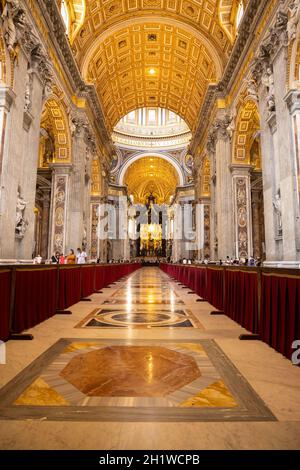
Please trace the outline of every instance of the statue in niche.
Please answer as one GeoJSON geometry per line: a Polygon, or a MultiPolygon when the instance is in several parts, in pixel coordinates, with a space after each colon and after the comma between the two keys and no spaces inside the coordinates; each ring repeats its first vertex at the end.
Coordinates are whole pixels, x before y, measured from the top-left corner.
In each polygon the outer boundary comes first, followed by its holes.
{"type": "Polygon", "coordinates": [[[273,199],[273,205],[274,211],[276,215],[277,219],[277,227],[278,235],[281,235],[282,233],[282,210],[281,197],[280,190],[278,190],[278,191],[273,199]]]}
{"type": "Polygon", "coordinates": [[[274,77],[273,72],[271,67],[267,67],[266,71],[263,75],[262,78],[262,82],[265,87],[266,87],[267,91],[267,101],[269,112],[274,112],[276,107],[275,104],[275,96],[274,77]]]}
{"type": "Polygon", "coordinates": [[[15,229],[16,237],[19,238],[23,238],[27,228],[28,222],[24,217],[24,213],[27,205],[28,204],[21,195],[21,190],[19,185],[18,188],[17,196],[16,215],[16,222],[15,229]]]}
{"type": "Polygon", "coordinates": [[[296,39],[297,27],[298,24],[300,19],[300,4],[298,0],[292,0],[288,8],[289,13],[289,17],[287,26],[288,38],[289,42],[294,41],[292,40],[296,39]]]}
{"type": "Polygon", "coordinates": [[[43,166],[47,166],[49,163],[53,163],[55,155],[55,138],[52,130],[50,126],[46,129],[42,127],[40,133],[44,141],[43,163],[43,166]]]}

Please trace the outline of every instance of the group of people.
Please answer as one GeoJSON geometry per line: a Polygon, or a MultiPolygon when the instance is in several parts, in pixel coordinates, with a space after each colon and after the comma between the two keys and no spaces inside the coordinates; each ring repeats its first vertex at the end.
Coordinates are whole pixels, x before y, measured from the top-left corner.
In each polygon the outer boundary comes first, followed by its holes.
{"type": "Polygon", "coordinates": [[[68,254],[67,255],[61,254],[57,252],[52,256],[51,261],[52,264],[85,264],[87,261],[87,255],[85,251],[80,248],[77,248],[76,253],[77,254],[75,254],[73,249],[70,249],[68,254]]]}

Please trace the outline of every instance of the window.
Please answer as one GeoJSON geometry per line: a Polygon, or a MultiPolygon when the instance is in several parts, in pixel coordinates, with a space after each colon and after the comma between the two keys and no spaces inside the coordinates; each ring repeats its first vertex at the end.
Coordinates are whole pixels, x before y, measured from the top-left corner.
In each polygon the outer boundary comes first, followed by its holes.
{"type": "Polygon", "coordinates": [[[237,13],[236,21],[237,23],[237,29],[238,29],[241,23],[244,13],[244,6],[243,1],[240,1],[238,6],[237,13]]]}
{"type": "Polygon", "coordinates": [[[69,32],[70,23],[69,18],[69,14],[67,6],[65,0],[62,0],[61,7],[61,14],[66,27],[67,34],[69,34],[70,30],[69,32]]]}

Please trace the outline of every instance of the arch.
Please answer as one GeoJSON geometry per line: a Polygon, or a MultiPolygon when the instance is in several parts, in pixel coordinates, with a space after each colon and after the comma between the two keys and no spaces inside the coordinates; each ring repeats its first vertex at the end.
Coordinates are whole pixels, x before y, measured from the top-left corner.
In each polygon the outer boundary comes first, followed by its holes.
{"type": "Polygon", "coordinates": [[[233,164],[251,164],[256,169],[261,169],[260,131],[260,121],[257,103],[249,99],[241,103],[236,120],[236,128],[233,149],[233,156],[232,160],[233,164]]]}
{"type": "Polygon", "coordinates": [[[180,186],[184,186],[184,176],[183,171],[179,163],[175,158],[168,154],[156,152],[147,152],[143,153],[138,153],[129,158],[121,167],[119,172],[118,179],[118,184],[122,186],[124,185],[124,177],[128,168],[129,168],[131,164],[143,157],[158,157],[166,161],[172,165],[175,169],[178,175],[179,183],[180,186]]]}
{"type": "Polygon", "coordinates": [[[167,108],[176,113],[185,120],[191,129],[195,128],[199,111],[203,102],[208,85],[218,83],[223,67],[216,51],[208,40],[199,33],[184,28],[180,22],[170,25],[167,21],[163,22],[137,18],[118,26],[115,31],[109,30],[98,37],[86,55],[82,67],[83,78],[87,83],[94,84],[106,115],[108,127],[111,131],[120,119],[129,112],[141,107],[156,107],[167,108]]]}
{"type": "Polygon", "coordinates": [[[119,27],[120,23],[124,24],[129,21],[130,24],[136,20],[144,22],[155,22],[159,21],[163,24],[176,25],[194,32],[198,32],[209,41],[218,52],[220,59],[224,62],[230,53],[231,44],[223,30],[220,24],[217,12],[217,0],[210,2],[199,2],[199,0],[136,0],[132,1],[106,0],[108,1],[87,2],[87,8],[85,21],[78,35],[74,44],[74,49],[77,56],[78,63],[81,64],[86,53],[93,45],[95,39],[101,36],[104,31],[112,31],[114,28],[119,27]]]}
{"type": "Polygon", "coordinates": [[[52,95],[44,104],[41,121],[41,129],[39,155],[39,167],[47,167],[51,163],[71,163],[71,138],[67,114],[62,103],[56,95],[52,95]]]}
{"type": "Polygon", "coordinates": [[[132,163],[128,168],[124,176],[124,185],[126,185],[129,192],[134,198],[134,202],[138,203],[145,204],[150,196],[154,196],[157,204],[169,204],[171,196],[174,196],[177,188],[179,179],[178,174],[174,166],[164,159],[152,155],[148,157],[144,156],[132,163]]]}

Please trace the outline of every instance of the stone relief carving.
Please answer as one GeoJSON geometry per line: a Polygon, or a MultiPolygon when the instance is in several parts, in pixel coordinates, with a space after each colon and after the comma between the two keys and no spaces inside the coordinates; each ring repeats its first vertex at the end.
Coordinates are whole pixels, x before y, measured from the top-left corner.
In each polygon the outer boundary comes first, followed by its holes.
{"type": "Polygon", "coordinates": [[[287,46],[288,42],[288,33],[287,29],[288,23],[288,14],[282,11],[278,11],[276,18],[275,25],[270,29],[267,37],[260,47],[257,55],[252,64],[251,68],[252,78],[257,86],[262,82],[267,89],[268,94],[267,98],[269,111],[271,112],[275,111],[274,86],[273,70],[272,66],[273,58],[281,45],[287,46]]]}
{"type": "Polygon", "coordinates": [[[300,4],[298,0],[292,0],[289,5],[288,7],[288,11],[289,13],[287,26],[288,40],[289,43],[296,39],[297,28],[300,18],[300,4]]]}
{"type": "Polygon", "coordinates": [[[15,58],[16,56],[16,47],[18,40],[18,30],[23,30],[25,26],[26,22],[25,15],[25,11],[21,8],[19,0],[7,0],[2,14],[2,19],[3,31],[5,43],[11,55],[15,58]]]}
{"type": "Polygon", "coordinates": [[[257,85],[256,81],[252,78],[251,78],[246,81],[247,89],[247,91],[249,98],[256,102],[258,102],[258,94],[257,85]]]}
{"type": "Polygon", "coordinates": [[[18,238],[22,239],[24,236],[28,225],[28,221],[24,216],[25,211],[26,207],[28,204],[21,195],[21,189],[19,185],[17,195],[16,216],[16,221],[15,230],[16,238],[18,238]]]}
{"type": "Polygon", "coordinates": [[[54,244],[53,251],[63,253],[64,247],[64,236],[65,214],[65,202],[66,194],[67,176],[58,176],[55,183],[54,202],[54,244]]]}
{"type": "Polygon", "coordinates": [[[52,85],[53,77],[52,67],[48,57],[48,55],[41,45],[39,38],[35,33],[30,22],[27,21],[27,16],[24,10],[21,6],[19,0],[7,0],[2,15],[2,24],[4,32],[4,37],[6,45],[11,55],[16,59],[17,53],[17,46],[22,45],[26,53],[29,57],[30,69],[36,71],[43,83],[45,90],[49,91],[52,85]]]}
{"type": "Polygon", "coordinates": [[[247,217],[248,213],[247,202],[247,193],[246,178],[238,178],[236,181],[236,195],[237,213],[238,247],[238,253],[239,257],[247,258],[248,254],[248,228],[247,217]]]}

